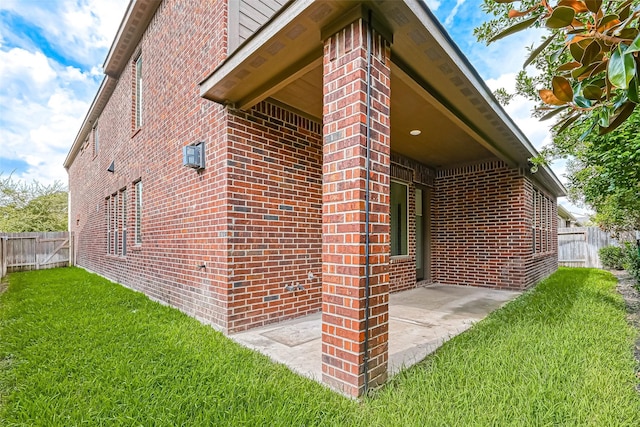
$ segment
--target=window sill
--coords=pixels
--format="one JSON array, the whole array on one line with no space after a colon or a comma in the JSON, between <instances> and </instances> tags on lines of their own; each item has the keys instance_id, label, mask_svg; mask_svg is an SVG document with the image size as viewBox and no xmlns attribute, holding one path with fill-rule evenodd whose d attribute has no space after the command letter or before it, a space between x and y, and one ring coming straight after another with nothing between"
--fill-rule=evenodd
<instances>
[{"instance_id":1,"label":"window sill","mask_svg":"<svg viewBox=\"0 0 640 427\"><path fill-rule=\"evenodd\" d=\"M395 255L390 256L390 264L400 263L405 262L413 261L412 257L409 255Z\"/></svg>"},{"instance_id":2,"label":"window sill","mask_svg":"<svg viewBox=\"0 0 640 427\"><path fill-rule=\"evenodd\" d=\"M136 129L135 129L131 135L131 139L132 139L138 135L142 130L144 128L140 127Z\"/></svg>"}]
</instances>

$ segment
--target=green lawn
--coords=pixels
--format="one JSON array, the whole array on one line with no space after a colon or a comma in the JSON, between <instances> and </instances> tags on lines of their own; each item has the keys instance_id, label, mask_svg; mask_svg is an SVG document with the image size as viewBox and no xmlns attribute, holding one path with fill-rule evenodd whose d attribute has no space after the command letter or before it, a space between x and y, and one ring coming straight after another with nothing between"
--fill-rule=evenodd
<instances>
[{"instance_id":1,"label":"green lawn","mask_svg":"<svg viewBox=\"0 0 640 427\"><path fill-rule=\"evenodd\" d=\"M387 386L362 402L347 399L293 373L262 356L238 346L220 334L173 309L149 301L146 297L79 269L70 268L9 275L9 288L0 298L0 425L217 425L348 425L379 426L421 425L553 425L640 426L640 394L633 389L636 385L632 347L635 334L625 321L624 303L614 290L616 280L609 273L591 269L563 269L537 287L446 344L427 360L395 377Z\"/></svg>"}]
</instances>

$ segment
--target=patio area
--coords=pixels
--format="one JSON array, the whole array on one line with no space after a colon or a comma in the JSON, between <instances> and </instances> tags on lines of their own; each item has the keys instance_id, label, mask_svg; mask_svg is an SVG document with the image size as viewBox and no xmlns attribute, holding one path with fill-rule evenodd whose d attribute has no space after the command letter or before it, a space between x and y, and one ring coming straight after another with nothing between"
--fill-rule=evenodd
<instances>
[{"instance_id":1,"label":"patio area","mask_svg":"<svg viewBox=\"0 0 640 427\"><path fill-rule=\"evenodd\" d=\"M389 295L389 371L391 375L418 362L441 346L444 342L468 329L475 323L503 305L519 296L521 292L462 286L431 285ZM321 354L321 312L304 317L242 332L229 336L236 342L267 355L273 360L286 365L295 372L318 381L322 379Z\"/></svg>"}]
</instances>

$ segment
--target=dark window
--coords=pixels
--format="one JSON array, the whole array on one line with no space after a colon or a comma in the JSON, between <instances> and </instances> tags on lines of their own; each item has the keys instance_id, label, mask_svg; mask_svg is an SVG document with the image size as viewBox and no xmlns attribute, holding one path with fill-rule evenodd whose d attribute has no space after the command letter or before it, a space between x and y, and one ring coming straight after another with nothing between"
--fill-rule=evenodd
<instances>
[{"instance_id":1,"label":"dark window","mask_svg":"<svg viewBox=\"0 0 640 427\"><path fill-rule=\"evenodd\" d=\"M390 231L391 247L391 256L408 255L408 186L399 182L391 181L390 196L390 207L391 227Z\"/></svg>"}]
</instances>

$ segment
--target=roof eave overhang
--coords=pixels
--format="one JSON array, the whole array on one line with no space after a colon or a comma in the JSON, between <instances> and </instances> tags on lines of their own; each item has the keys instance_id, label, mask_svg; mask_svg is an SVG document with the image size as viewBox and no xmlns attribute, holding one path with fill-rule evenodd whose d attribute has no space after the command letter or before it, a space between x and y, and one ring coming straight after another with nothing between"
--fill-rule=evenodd
<instances>
[{"instance_id":1,"label":"roof eave overhang","mask_svg":"<svg viewBox=\"0 0 640 427\"><path fill-rule=\"evenodd\" d=\"M117 84L117 80L108 76L105 76L92 103L70 150L64 162L64 166L67 170L71 166L82 145L97 121L106 104L114 90Z\"/></svg>"},{"instance_id":2,"label":"roof eave overhang","mask_svg":"<svg viewBox=\"0 0 640 427\"><path fill-rule=\"evenodd\" d=\"M105 77L102 82L68 154L63 165L66 169L70 167L88 134L94 125L112 94L119 78L138 45L144 33L162 0L131 0L119 27L115 38L111 46L103 66Z\"/></svg>"},{"instance_id":3,"label":"roof eave overhang","mask_svg":"<svg viewBox=\"0 0 640 427\"><path fill-rule=\"evenodd\" d=\"M131 0L119 27L115 38L108 53L103 65L104 73L109 76L114 78L118 78L126 66L134 52L160 4L162 0Z\"/></svg>"},{"instance_id":4,"label":"roof eave overhang","mask_svg":"<svg viewBox=\"0 0 640 427\"><path fill-rule=\"evenodd\" d=\"M574 222L578 222L574 215L567 210L563 206L559 205L558 206L558 215L563 218L568 219Z\"/></svg>"},{"instance_id":5,"label":"roof eave overhang","mask_svg":"<svg viewBox=\"0 0 640 427\"><path fill-rule=\"evenodd\" d=\"M322 49L321 35L337 21L341 22L363 4L374 10L374 15L386 21L381 26L386 27L393 35L392 61L424 89L446 109L456 116L470 136L512 167L520 168L532 179L557 196L566 196L566 190L548 166L540 167L536 174L529 174L529 159L538 156L538 152L496 100L480 76L451 39L424 2L417 0L378 3L337 1L315 0L295 0L242 45L207 78L200 85L201 97L244 110L265 99L321 61ZM296 44L291 35L296 33L303 40L306 32L306 43Z\"/></svg>"}]
</instances>

